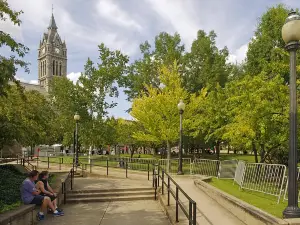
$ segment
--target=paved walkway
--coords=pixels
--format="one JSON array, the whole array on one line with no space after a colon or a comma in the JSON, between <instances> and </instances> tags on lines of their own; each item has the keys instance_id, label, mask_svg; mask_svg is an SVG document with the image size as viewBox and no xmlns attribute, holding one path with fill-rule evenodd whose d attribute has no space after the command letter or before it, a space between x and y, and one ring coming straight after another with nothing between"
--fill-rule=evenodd
<instances>
[{"instance_id":1,"label":"paved walkway","mask_svg":"<svg viewBox=\"0 0 300 225\"><path fill-rule=\"evenodd\" d=\"M152 218L151 214L159 217L157 218L165 218L163 213L160 210L156 211L158 206L154 201L127 203L122 202L116 203L98 203L74 205L67 205L65 218L70 217L67 215L73 215L74 218L88 218L85 220L75 220L74 224L118 224L118 217L114 210L119 210L118 213L123 225L129 224L134 225L136 221L141 218L143 218L144 223L136 223L137 224L147 225L145 222L145 218ZM224 208L194 185L194 176L186 176L175 176L173 177L181 187L197 204L197 223L201 225L245 225L245 223L237 218L230 212ZM83 183L75 180L75 188L81 189L86 188L91 188L91 189L99 187L110 188L121 188L119 178L122 178L122 182L123 187L138 186L144 186L151 187L152 173L150 176L150 181L147 180L147 173L141 173L128 170L128 178L126 179L124 170L109 168L109 178L102 178L103 180L95 178L90 178ZM94 167L93 170L93 174L97 174L102 177L106 177L106 168ZM188 201L181 195L179 195L180 200L185 204L188 210ZM184 222L185 216L180 209L180 221ZM70 167L68 166L62 165L61 169L68 171ZM148 224L168 224L163 221L160 223L156 223L152 221ZM175 203L172 196L171 198L171 209ZM86 220L92 216L95 220L88 222ZM109 218L112 221L116 221L116 223L106 223ZM40 166L46 168L46 163L40 163ZM52 218L57 220L66 221L63 218ZM134 217L133 222L129 222L129 217ZM52 169L57 170L58 166ZM74 213L79 216L74 217ZM137 216L138 211L141 215ZM150 213L154 211L154 215ZM61 224L67 224L62 222ZM107 207L108 211L105 210Z\"/></svg>"},{"instance_id":2,"label":"paved walkway","mask_svg":"<svg viewBox=\"0 0 300 225\"><path fill-rule=\"evenodd\" d=\"M56 224L63 225L120 225L170 225L170 222L160 206L159 202L152 200L140 200L138 201L106 202L92 203L68 204L60 206L64 209L65 216L61 217L53 217L51 214L47 215L46 220L39 224L50 225ZM128 188L151 187L151 183L146 179L139 179L135 180L123 178L111 178L92 177L88 178L75 178L74 185L74 190L91 189L115 189Z\"/></svg>"},{"instance_id":3,"label":"paved walkway","mask_svg":"<svg viewBox=\"0 0 300 225\"><path fill-rule=\"evenodd\" d=\"M221 206L214 200L207 195L194 185L194 181L193 176L188 176L174 176L175 181L179 184L182 189L196 202L197 206L197 223L201 225L245 225L245 223L240 220L227 210ZM184 196L180 194L179 198L184 202L186 206L188 206L188 202Z\"/></svg>"},{"instance_id":4,"label":"paved walkway","mask_svg":"<svg viewBox=\"0 0 300 225\"><path fill-rule=\"evenodd\" d=\"M135 202L109 202L99 203L77 204L68 204L64 206L65 216L61 217L53 217L52 215L48 215L45 221L40 224L48 225L52 225L56 224L63 225L127 225L168 225L170 224L167 218L161 209L158 203L154 201L137 201Z\"/></svg>"}]
</instances>

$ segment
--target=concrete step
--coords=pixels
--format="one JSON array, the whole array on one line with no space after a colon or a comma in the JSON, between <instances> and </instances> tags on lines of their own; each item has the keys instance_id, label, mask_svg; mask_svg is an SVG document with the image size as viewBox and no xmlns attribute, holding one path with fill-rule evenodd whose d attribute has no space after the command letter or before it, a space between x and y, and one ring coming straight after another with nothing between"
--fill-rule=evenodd
<instances>
[{"instance_id":1,"label":"concrete step","mask_svg":"<svg viewBox=\"0 0 300 225\"><path fill-rule=\"evenodd\" d=\"M95 193L75 193L71 194L69 193L67 194L67 198L72 198L70 199L77 198L83 198L100 197L112 197L129 196L134 196L143 195L147 196L148 195L152 196L154 195L154 191L152 190L150 191L135 191L117 192L113 192Z\"/></svg>"},{"instance_id":2,"label":"concrete step","mask_svg":"<svg viewBox=\"0 0 300 225\"><path fill-rule=\"evenodd\" d=\"M154 200L154 194L153 192L153 196L148 195L144 195L128 196L129 197L125 196L109 197L98 197L80 198L67 198L67 203L83 203L98 202L102 202L119 201L129 201L146 200Z\"/></svg>"},{"instance_id":3,"label":"concrete step","mask_svg":"<svg viewBox=\"0 0 300 225\"><path fill-rule=\"evenodd\" d=\"M68 194L85 193L100 193L100 194L109 192L113 193L124 192L143 191L154 191L154 189L153 188L143 187L139 187L135 188L129 188L111 189L93 189L75 190L69 191Z\"/></svg>"}]
</instances>

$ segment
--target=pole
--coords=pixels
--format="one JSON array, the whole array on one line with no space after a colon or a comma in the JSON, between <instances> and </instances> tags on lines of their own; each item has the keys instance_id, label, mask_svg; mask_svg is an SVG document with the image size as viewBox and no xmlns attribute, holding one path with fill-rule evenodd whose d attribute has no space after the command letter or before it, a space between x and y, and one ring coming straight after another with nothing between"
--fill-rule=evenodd
<instances>
[{"instance_id":1,"label":"pole","mask_svg":"<svg viewBox=\"0 0 300 225\"><path fill-rule=\"evenodd\" d=\"M76 163L75 161L76 165L76 169L77 171L78 164L78 160L79 162L78 157L78 121L76 121Z\"/></svg>"},{"instance_id":2,"label":"pole","mask_svg":"<svg viewBox=\"0 0 300 225\"><path fill-rule=\"evenodd\" d=\"M76 145L76 130L74 130L73 137L73 167L72 167L74 171L74 164L76 160L75 159Z\"/></svg>"},{"instance_id":3,"label":"pole","mask_svg":"<svg viewBox=\"0 0 300 225\"><path fill-rule=\"evenodd\" d=\"M183 110L180 110L180 134L179 149L179 159L178 172L177 174L179 175L183 175L182 166L182 118Z\"/></svg>"},{"instance_id":4,"label":"pole","mask_svg":"<svg viewBox=\"0 0 300 225\"><path fill-rule=\"evenodd\" d=\"M298 160L297 147L297 97L296 74L296 54L298 47L299 49L300 43L298 42L291 42L286 46L288 51L290 52L290 85L289 83L290 91L290 124L289 145L290 149L289 150L288 173L288 207L284 210L283 214L284 218L300 218L300 210L298 207L298 195L297 172L297 164Z\"/></svg>"}]
</instances>

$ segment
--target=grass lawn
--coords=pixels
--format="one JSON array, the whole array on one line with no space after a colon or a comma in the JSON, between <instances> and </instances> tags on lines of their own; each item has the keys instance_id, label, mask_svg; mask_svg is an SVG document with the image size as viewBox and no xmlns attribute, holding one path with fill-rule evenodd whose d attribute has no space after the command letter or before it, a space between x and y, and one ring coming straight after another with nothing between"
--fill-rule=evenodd
<instances>
[{"instance_id":1,"label":"grass lawn","mask_svg":"<svg viewBox=\"0 0 300 225\"><path fill-rule=\"evenodd\" d=\"M254 192L246 190L240 190L238 185L236 184L233 185L233 181L231 180L225 180L214 178L212 180L209 184L223 191L244 201L265 211L279 218L282 218L282 213L284 209L285 209L287 205L287 201L282 202L282 198L279 204L277 204L277 197L268 195L262 193Z\"/></svg>"}]
</instances>

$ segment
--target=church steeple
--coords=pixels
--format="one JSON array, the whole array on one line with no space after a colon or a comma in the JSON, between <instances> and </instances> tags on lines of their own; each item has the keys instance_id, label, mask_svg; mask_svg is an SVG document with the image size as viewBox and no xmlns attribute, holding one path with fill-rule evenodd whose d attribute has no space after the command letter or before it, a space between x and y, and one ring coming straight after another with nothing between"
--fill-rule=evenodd
<instances>
[{"instance_id":1,"label":"church steeple","mask_svg":"<svg viewBox=\"0 0 300 225\"><path fill-rule=\"evenodd\" d=\"M52 7L52 14L48 28L49 29L57 29L58 28L55 21L53 13L53 4Z\"/></svg>"},{"instance_id":2,"label":"church steeple","mask_svg":"<svg viewBox=\"0 0 300 225\"><path fill-rule=\"evenodd\" d=\"M62 41L57 31L57 26L54 17L53 10L52 6L52 13L50 21L47 32L43 34L42 40L39 45L38 53L39 75L39 84L45 88L48 92L50 85L49 87L51 81L54 76L67 76L67 50L66 43Z\"/></svg>"}]
</instances>

